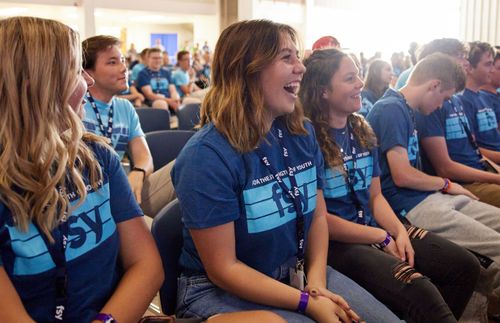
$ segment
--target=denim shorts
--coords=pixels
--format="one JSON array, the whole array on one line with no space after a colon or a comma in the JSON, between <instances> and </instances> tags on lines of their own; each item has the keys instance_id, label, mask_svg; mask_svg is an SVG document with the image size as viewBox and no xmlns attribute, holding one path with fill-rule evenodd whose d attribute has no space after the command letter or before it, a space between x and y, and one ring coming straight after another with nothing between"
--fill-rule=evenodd
<instances>
[{"instance_id":1,"label":"denim shorts","mask_svg":"<svg viewBox=\"0 0 500 323\"><path fill-rule=\"evenodd\" d=\"M296 312L263 305L247 301L227 292L216 286L210 281L205 274L188 276L181 275L178 282L177 309L177 316L186 318L195 317L206 319L218 313L226 313L240 311L263 310L267 310L277 314L284 318L288 322L315 322L306 316ZM327 266L327 285L328 289L337 294L341 295L358 314L368 323L373 322L377 323L382 322L386 323L401 322L388 308L377 300L365 290L347 277ZM272 276L276 279L284 281L288 275L289 264L286 263L275 270Z\"/></svg>"}]
</instances>

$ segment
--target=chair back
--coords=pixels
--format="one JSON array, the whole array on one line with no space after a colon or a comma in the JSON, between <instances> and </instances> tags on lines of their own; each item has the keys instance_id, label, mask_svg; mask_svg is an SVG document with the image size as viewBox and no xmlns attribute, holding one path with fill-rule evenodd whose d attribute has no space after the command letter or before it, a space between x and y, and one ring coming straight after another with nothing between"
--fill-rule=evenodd
<instances>
[{"instance_id":1,"label":"chair back","mask_svg":"<svg viewBox=\"0 0 500 323\"><path fill-rule=\"evenodd\" d=\"M200 119L200 103L192 103L181 106L176 112L178 119L178 130L193 130L195 126L199 123Z\"/></svg>"},{"instance_id":2,"label":"chair back","mask_svg":"<svg viewBox=\"0 0 500 323\"><path fill-rule=\"evenodd\" d=\"M136 109L143 132L146 133L162 130L170 130L170 112L167 110L151 108L136 108Z\"/></svg>"},{"instance_id":3,"label":"chair back","mask_svg":"<svg viewBox=\"0 0 500 323\"><path fill-rule=\"evenodd\" d=\"M161 305L163 313L170 315L175 314L177 295L177 279L181 273L181 269L179 265L179 259L183 243L183 230L182 215L179 202L175 199L158 212L153 221L151 231L158 248L163 264L165 278L164 282L159 291Z\"/></svg>"},{"instance_id":4,"label":"chair back","mask_svg":"<svg viewBox=\"0 0 500 323\"><path fill-rule=\"evenodd\" d=\"M157 131L146 133L146 140L150 150L153 159L154 169L158 170L165 165L176 158L186 143L195 133L194 131L182 130L165 130L161 131Z\"/></svg>"}]
</instances>

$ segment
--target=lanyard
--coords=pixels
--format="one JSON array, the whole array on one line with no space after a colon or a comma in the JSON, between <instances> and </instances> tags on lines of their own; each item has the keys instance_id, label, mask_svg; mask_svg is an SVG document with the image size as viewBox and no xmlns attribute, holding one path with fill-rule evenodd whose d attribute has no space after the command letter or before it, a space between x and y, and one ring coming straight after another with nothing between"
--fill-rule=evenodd
<instances>
[{"instance_id":1,"label":"lanyard","mask_svg":"<svg viewBox=\"0 0 500 323\"><path fill-rule=\"evenodd\" d=\"M411 108L407 102L405 97L402 92L398 92L399 95L403 98L404 102L405 105L408 111L409 112L413 127L413 132L412 136L416 138L417 142L417 148L418 149L418 133L416 120L415 113L412 108ZM416 167L418 170L422 170L422 164L421 157L419 151L417 150L416 155Z\"/></svg>"},{"instance_id":2,"label":"lanyard","mask_svg":"<svg viewBox=\"0 0 500 323\"><path fill-rule=\"evenodd\" d=\"M355 206L357 215L357 224L367 225L364 215L364 209L355 191L354 186L355 172L357 168L357 162L355 141L354 136L350 128L350 124L349 121L346 130L346 136L349 137L353 167L353 177L350 176L350 172L348 166L347 167L346 155L342 146L340 148L343 158L343 167L345 172L345 176L346 182L350 192L351 199Z\"/></svg>"},{"instance_id":3,"label":"lanyard","mask_svg":"<svg viewBox=\"0 0 500 323\"><path fill-rule=\"evenodd\" d=\"M109 140L111 144L111 138L113 130L113 105L112 103L109 109L108 120L108 125L107 132L104 126L104 125L98 109L94 100L90 93L91 92L87 92L87 97L93 109L101 132L105 137L109 139Z\"/></svg>"},{"instance_id":4,"label":"lanyard","mask_svg":"<svg viewBox=\"0 0 500 323\"><path fill-rule=\"evenodd\" d=\"M290 167L288 151L284 142L283 131L278 128L278 141L282 150L282 153L285 164L292 187L291 190L287 187L279 173L269 162L268 159L258 147L255 151L263 163L273 175L280 187L291 199L296 212L296 220L297 242L298 249L297 258L297 269L304 270L304 216L300 199L300 192L295 177L293 169Z\"/></svg>"},{"instance_id":5,"label":"lanyard","mask_svg":"<svg viewBox=\"0 0 500 323\"><path fill-rule=\"evenodd\" d=\"M476 141L473 136L471 131L466 122L464 122L457 108L458 102L456 102L456 98L452 97L451 101L453 109L456 114L458 119L464 130L471 145L479 158L480 159L484 158L483 157L480 151ZM466 117L464 110L461 107L462 116Z\"/></svg>"},{"instance_id":6,"label":"lanyard","mask_svg":"<svg viewBox=\"0 0 500 323\"><path fill-rule=\"evenodd\" d=\"M56 278L55 282L56 292L56 301L54 313L54 319L58 321L63 321L64 312L67 302L67 272L65 250L66 252L69 230L69 225L66 218L63 218L59 226L59 230L54 230L53 235L55 241L54 243L50 243L47 238L40 229L37 224L35 224L47 247L52 259L56 266Z\"/></svg>"}]
</instances>

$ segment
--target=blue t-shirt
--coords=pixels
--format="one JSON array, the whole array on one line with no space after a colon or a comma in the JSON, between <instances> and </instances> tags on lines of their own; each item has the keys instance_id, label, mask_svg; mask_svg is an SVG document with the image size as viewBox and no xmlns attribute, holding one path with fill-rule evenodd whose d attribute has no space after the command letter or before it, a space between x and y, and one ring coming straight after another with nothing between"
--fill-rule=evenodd
<instances>
[{"instance_id":1,"label":"blue t-shirt","mask_svg":"<svg viewBox=\"0 0 500 323\"><path fill-rule=\"evenodd\" d=\"M175 84L177 91L181 97L185 96L184 92L181 89L181 85L188 85L190 80L189 73L179 68L172 73L172 78L173 84Z\"/></svg>"},{"instance_id":2,"label":"blue t-shirt","mask_svg":"<svg viewBox=\"0 0 500 323\"><path fill-rule=\"evenodd\" d=\"M262 273L269 275L284 262L297 255L296 212L291 199L281 188L271 173L254 151L242 154L235 150L213 124L208 124L198 131L189 141L181 152L172 171L172 178L183 214L184 230L184 243L180 260L186 274L201 273L205 271L188 230L213 227L234 221L236 253L239 260ZM284 133L284 142L288 151L289 165L293 170L300 194L303 209L305 242L316 205L317 189L323 189L323 160L311 123L305 124L308 134L303 136L292 135L280 125ZM280 175L287 186L291 188L288 169L285 165L282 149L275 135L280 120L276 120L266 138L268 143L264 141L259 148Z\"/></svg>"},{"instance_id":3,"label":"blue t-shirt","mask_svg":"<svg viewBox=\"0 0 500 323\"><path fill-rule=\"evenodd\" d=\"M474 168L484 170L484 167L479 157L470 142L464 128L464 124L471 130L470 123L463 109L462 101L454 94L451 99L444 102L442 108L438 109L426 117L417 113L417 126L421 138L432 137L444 137L446 141L449 156L451 160Z\"/></svg>"},{"instance_id":4,"label":"blue t-shirt","mask_svg":"<svg viewBox=\"0 0 500 323\"><path fill-rule=\"evenodd\" d=\"M344 161L347 165L357 199L363 208L365 223L371 226L377 226L376 222L372 215L369 205L370 197L369 189L371 184L372 178L380 176L380 171L378 157L378 152L376 148L369 150L361 146L358 141L354 138L356 169L354 165L351 141L348 137L347 128L343 129L331 129L330 134L334 141L342 146L344 154ZM357 212L356 207L352 193L347 183L343 166L338 166L341 168L325 168L325 181L324 194L328 211L352 222L357 222Z\"/></svg>"},{"instance_id":5,"label":"blue t-shirt","mask_svg":"<svg viewBox=\"0 0 500 323\"><path fill-rule=\"evenodd\" d=\"M130 80L132 84L136 84L137 79L139 74L145 67L145 65L141 63L137 63L139 64L134 65L130 74Z\"/></svg>"},{"instance_id":6,"label":"blue t-shirt","mask_svg":"<svg viewBox=\"0 0 500 323\"><path fill-rule=\"evenodd\" d=\"M496 151L500 151L500 132L498 129L498 122L491 101L484 98L478 92L474 92L466 88L462 93L458 95L463 104L464 110L470 122L478 145L484 148Z\"/></svg>"},{"instance_id":7,"label":"blue t-shirt","mask_svg":"<svg viewBox=\"0 0 500 323\"><path fill-rule=\"evenodd\" d=\"M144 68L139 74L136 82L138 90L142 93L142 87L150 85L152 92L162 94L166 97L170 99L169 85L173 83L170 71L163 69L158 70L160 71L153 71L148 68Z\"/></svg>"},{"instance_id":8,"label":"blue t-shirt","mask_svg":"<svg viewBox=\"0 0 500 323\"><path fill-rule=\"evenodd\" d=\"M378 98L376 98L374 93L370 90L368 89L363 89L361 93L362 101L362 105L360 110L359 113L366 117L366 116L370 111L373 107Z\"/></svg>"},{"instance_id":9,"label":"blue t-shirt","mask_svg":"<svg viewBox=\"0 0 500 323\"><path fill-rule=\"evenodd\" d=\"M411 67L407 69L400 74L396 82L395 87L398 91L400 89L407 84L408 79L410 75L414 68L415 67Z\"/></svg>"},{"instance_id":10,"label":"blue t-shirt","mask_svg":"<svg viewBox=\"0 0 500 323\"><path fill-rule=\"evenodd\" d=\"M406 103L404 98L395 90L389 89L384 95L375 105L367 117L368 122L370 123L378 138L381 170L381 184L383 194L395 212L401 216L404 216L412 209L424 199L434 192L419 191L396 186L392 178L386 154L390 149L399 146L404 147L407 151L410 164L413 168L418 168L420 157L417 130L414 124L409 110L410 108Z\"/></svg>"},{"instance_id":11,"label":"blue t-shirt","mask_svg":"<svg viewBox=\"0 0 500 323\"><path fill-rule=\"evenodd\" d=\"M488 91L480 90L479 92L482 99L490 103L495 113L497 121L500 120L500 93L492 93Z\"/></svg>"},{"instance_id":12,"label":"blue t-shirt","mask_svg":"<svg viewBox=\"0 0 500 323\"><path fill-rule=\"evenodd\" d=\"M65 252L67 273L67 304L64 313L65 322L90 322L106 303L114 291L122 275L119 262L118 253L120 246L117 224L143 214L137 204L128 184L128 180L115 154L108 149L96 144L90 144L102 168L104 178L102 184L97 192L90 189L84 202L70 213L68 218L69 228L68 244ZM34 224L30 222L27 233L20 231L14 224L10 210L0 202L0 264L6 271L30 316L37 322L53 322L56 300L55 290L56 266L40 233ZM67 193L73 207L80 201L77 195L72 192ZM59 236L60 229L53 229L53 237Z\"/></svg>"},{"instance_id":13,"label":"blue t-shirt","mask_svg":"<svg viewBox=\"0 0 500 323\"><path fill-rule=\"evenodd\" d=\"M109 110L112 103L113 107L113 129L111 137L112 145L121 160L127 150L128 144L134 137L144 136L137 113L129 101L115 96L110 103L107 103L94 99L102 120L104 128L107 132L109 116ZM100 135L106 135L102 133L94 111L90 102L88 102L84 105L85 109L85 116L83 120L83 124L88 131Z\"/></svg>"}]
</instances>

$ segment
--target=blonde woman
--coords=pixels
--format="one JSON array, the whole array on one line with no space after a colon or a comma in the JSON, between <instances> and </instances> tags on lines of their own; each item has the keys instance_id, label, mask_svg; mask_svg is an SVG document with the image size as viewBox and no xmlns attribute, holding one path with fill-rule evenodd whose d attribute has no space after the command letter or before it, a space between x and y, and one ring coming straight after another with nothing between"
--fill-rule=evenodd
<instances>
[{"instance_id":1,"label":"blonde woman","mask_svg":"<svg viewBox=\"0 0 500 323\"><path fill-rule=\"evenodd\" d=\"M262 20L237 22L223 31L216 46L212 68L212 85L204 101L201 114L202 127L187 144L176 161L172 174L173 181L182 210L185 227L183 248L180 260L183 270L179 283L177 315L181 317L196 317L205 319L215 314L239 311L269 310L290 322L349 322L360 320L353 310L368 322L394 322L398 320L386 307L349 279L326 265L328 237L326 222L326 210L322 194L323 182L323 161L310 124L305 122L302 110L295 107L299 85L305 69L297 54L295 30L288 26Z\"/></svg>"},{"instance_id":2,"label":"blonde woman","mask_svg":"<svg viewBox=\"0 0 500 323\"><path fill-rule=\"evenodd\" d=\"M0 20L0 114L0 228L0 322L50 322L54 321L75 322L138 322L163 280L161 262L153 240L142 218L142 213L134 198L118 160L101 138L85 132L80 119L83 97L88 86L94 81L82 71L80 43L78 35L68 27L55 21L29 17L17 17Z\"/></svg>"}]
</instances>

